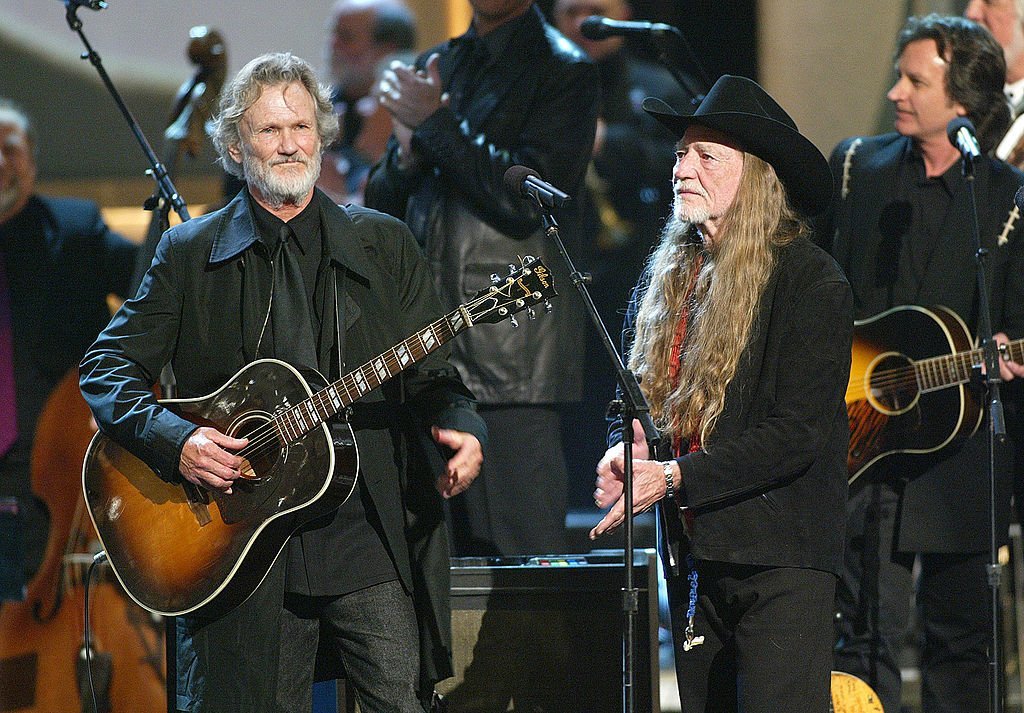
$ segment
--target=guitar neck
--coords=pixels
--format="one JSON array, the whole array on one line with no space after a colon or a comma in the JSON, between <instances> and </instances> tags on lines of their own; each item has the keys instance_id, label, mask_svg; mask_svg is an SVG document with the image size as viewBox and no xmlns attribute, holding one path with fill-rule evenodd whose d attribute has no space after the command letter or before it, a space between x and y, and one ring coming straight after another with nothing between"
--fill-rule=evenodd
<instances>
[{"instance_id":1,"label":"guitar neck","mask_svg":"<svg viewBox=\"0 0 1024 713\"><path fill-rule=\"evenodd\" d=\"M920 360L914 363L914 369L921 392L933 391L970 381L975 368L983 364L983 350L979 348L952 354ZM1004 346L1005 354L1015 363L1024 363L1024 339L1010 341Z\"/></svg>"},{"instance_id":2,"label":"guitar neck","mask_svg":"<svg viewBox=\"0 0 1024 713\"><path fill-rule=\"evenodd\" d=\"M407 368L421 360L457 335L470 327L473 323L463 305L387 350L295 406L275 415L274 420L283 442L289 443L304 435Z\"/></svg>"}]
</instances>

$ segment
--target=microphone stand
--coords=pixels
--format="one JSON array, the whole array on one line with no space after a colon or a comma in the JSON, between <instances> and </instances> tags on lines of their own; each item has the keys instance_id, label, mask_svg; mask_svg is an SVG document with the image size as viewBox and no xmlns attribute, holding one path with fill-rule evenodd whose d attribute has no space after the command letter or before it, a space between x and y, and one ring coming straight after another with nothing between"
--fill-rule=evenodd
<instances>
[{"instance_id":1,"label":"microphone stand","mask_svg":"<svg viewBox=\"0 0 1024 713\"><path fill-rule=\"evenodd\" d=\"M577 270L558 232L558 226L548 207L535 194L533 197L541 211L545 234L554 241L568 269L571 280L579 293L604 347L612 361L621 390L623 400L613 402L608 412L618 411L622 417L622 440L624 447L624 565L622 663L623 678L622 687L622 711L632 713L635 709L635 668L634 659L636 622L638 611L639 594L634 584L633 469L633 421L638 419L644 430L649 452L653 454L659 443L660 436L649 414L649 406L633 373L626 369L586 287L589 276Z\"/></svg>"},{"instance_id":2,"label":"microphone stand","mask_svg":"<svg viewBox=\"0 0 1024 713\"><path fill-rule=\"evenodd\" d=\"M190 219L185 203L174 186L165 168L159 160L148 142L139 125L121 97L106 71L99 56L89 43L82 30L82 22L77 15L78 6L71 0L65 0L67 22L71 30L78 34L87 51L82 54L82 59L87 59L96 69L101 79L128 123L130 128L143 150L152 168L148 171L156 181L158 194L175 210L183 222ZM149 200L146 207L150 206Z\"/></svg>"},{"instance_id":3,"label":"microphone stand","mask_svg":"<svg viewBox=\"0 0 1024 713\"><path fill-rule=\"evenodd\" d=\"M998 559L996 463L996 443L1005 441L1006 434L1003 409L1000 393L999 350L993 336L989 299L984 267L989 252L981 246L974 181L974 158L966 152L963 156L963 175L966 179L971 209L973 243L977 268L978 312L978 335L982 342L982 349L988 410L988 446L990 561L986 568L988 583L991 590L991 650L989 663L990 669L990 712L1003 713L1003 700L1001 671L999 591L1001 585L1002 567Z\"/></svg>"},{"instance_id":4,"label":"microphone stand","mask_svg":"<svg viewBox=\"0 0 1024 713\"><path fill-rule=\"evenodd\" d=\"M111 95L141 147L152 168L147 172L156 180L156 193L146 201L144 207L149 210L162 209L161 220L167 220L167 206L172 207L184 223L190 219L186 204L174 186L167 171L156 155L134 117L109 77L98 54L88 41L82 29L82 22L77 15L78 5L71 0L64 0L66 11L66 20L71 30L79 36L87 51L82 54L82 59L87 59L96 69L102 81ZM176 707L176 617L165 617L166 692L168 713L175 713ZM173 375L168 364L161 374L161 382L169 379L168 383L162 383L165 398L172 396L174 385Z\"/></svg>"},{"instance_id":5,"label":"microphone stand","mask_svg":"<svg viewBox=\"0 0 1024 713\"><path fill-rule=\"evenodd\" d=\"M652 44L656 50L656 59L673 77L676 81L689 95L694 105L702 100L712 83L706 71L682 31L673 26L665 26L669 28L663 33L653 33L649 35ZM682 72L679 68L680 64L694 68L699 76L699 82L690 75ZM670 56L670 49L677 50L675 59ZM674 42L667 42L667 38L673 38Z\"/></svg>"}]
</instances>

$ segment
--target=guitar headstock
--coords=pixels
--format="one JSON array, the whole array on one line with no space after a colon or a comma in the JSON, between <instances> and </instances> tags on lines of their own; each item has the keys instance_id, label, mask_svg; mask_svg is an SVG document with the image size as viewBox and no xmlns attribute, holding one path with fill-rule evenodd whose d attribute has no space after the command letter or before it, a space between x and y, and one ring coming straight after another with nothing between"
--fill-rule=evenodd
<instances>
[{"instance_id":1,"label":"guitar headstock","mask_svg":"<svg viewBox=\"0 0 1024 713\"><path fill-rule=\"evenodd\" d=\"M521 267L510 266L510 273L504 277L492 275L492 286L480 291L463 306L474 323L497 323L523 310L528 310L532 318L533 312L532 307L543 302L546 309L550 311L549 299L557 295L551 273L539 258L528 256L521 260Z\"/></svg>"}]
</instances>

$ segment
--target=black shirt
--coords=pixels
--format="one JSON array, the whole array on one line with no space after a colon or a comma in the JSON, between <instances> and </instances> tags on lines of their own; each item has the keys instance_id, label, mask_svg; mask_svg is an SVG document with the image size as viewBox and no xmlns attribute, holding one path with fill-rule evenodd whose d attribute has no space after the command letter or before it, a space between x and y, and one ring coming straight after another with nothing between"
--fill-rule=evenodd
<instances>
[{"instance_id":1,"label":"black shirt","mask_svg":"<svg viewBox=\"0 0 1024 713\"><path fill-rule=\"evenodd\" d=\"M923 158L917 150L910 148L904 155L896 187L898 199L896 205L904 204L909 224L905 224L899 255L894 293L894 304L917 304L920 286L927 274L957 187L963 181L960 161L955 162L942 176L928 178ZM897 214L896 223L903 223Z\"/></svg>"},{"instance_id":2,"label":"black shirt","mask_svg":"<svg viewBox=\"0 0 1024 713\"><path fill-rule=\"evenodd\" d=\"M397 579L397 573L383 543L384 537L380 521L361 477L355 490L336 512L311 523L306 527L321 527L335 519L343 531L342 544L331 556L352 564L342 569L343 575L327 592L311 586L312 579L303 565L316 565L316 556L295 556L288 558L286 591L314 596L346 594L370 586ZM320 284L333 276L324 251L321 235L320 202L322 194L317 190L308 206L286 224L294 233L295 255L302 273L313 334L319 336L324 329L334 332L335 327L334 315L324 316L325 307ZM262 207L250 195L249 200L258 236L273 255L285 222ZM318 364L320 372L333 381L340 377L336 356ZM288 552L295 553L303 547L301 537L292 537L288 544Z\"/></svg>"}]
</instances>

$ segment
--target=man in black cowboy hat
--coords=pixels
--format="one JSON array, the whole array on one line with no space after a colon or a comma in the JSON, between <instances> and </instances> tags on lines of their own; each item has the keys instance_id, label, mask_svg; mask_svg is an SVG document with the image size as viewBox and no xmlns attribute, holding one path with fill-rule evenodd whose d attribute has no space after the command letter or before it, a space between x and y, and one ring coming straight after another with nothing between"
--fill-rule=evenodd
<instances>
[{"instance_id":1,"label":"man in black cowboy hat","mask_svg":"<svg viewBox=\"0 0 1024 713\"><path fill-rule=\"evenodd\" d=\"M969 183L963 175L961 154L946 135L949 122L964 116L975 125L982 154L990 151L1008 126L1009 114L1002 91L1006 68L1002 49L985 29L964 18L933 15L910 19L897 38L896 81L887 94L895 109L895 133L843 140L833 152L831 164L836 176L836 211L820 233L848 275L855 295L857 319L865 319L902 306L915 306L873 323L884 335L880 346L921 359L941 354L915 350L930 342L948 345L945 325L926 318L908 329L901 315L929 314L920 309L940 305L955 312L964 321L951 329L976 335L978 300ZM946 425L960 421L969 435L980 417L963 411L958 387L924 394L912 406L913 426L903 433L907 418L888 432L893 447L933 453L882 456L851 484L847 524L848 543L837 603L840 616L836 668L862 676L875 688L886 711L899 711L901 696L900 656L910 617L915 554L920 564L916 601L924 638L921 663L922 705L925 711L977 711L987 709L990 611L986 571L990 544L987 426L982 424L973 437L939 448L957 430ZM988 250L987 278L997 341L1024 336L1024 247L1013 197L1022 180L1020 172L985 154L972 160L981 245ZM997 448L997 538L1006 540L1009 511L1009 444ZM1012 436L1015 385L1002 389ZM1019 365L1003 361L999 372L1004 381L1024 374Z\"/></svg>"},{"instance_id":2,"label":"man in black cowboy hat","mask_svg":"<svg viewBox=\"0 0 1024 713\"><path fill-rule=\"evenodd\" d=\"M647 99L643 107L679 137L673 174L674 212L628 306L623 342L670 452L650 453L641 430L635 426L634 512L659 504L664 523L662 544L676 650L676 668L683 711L825 711L829 702L833 600L842 554L842 523L846 491L845 458L848 430L843 398L849 373L852 326L852 292L836 263L814 244L807 220L829 206L832 176L824 157L798 130L791 119L758 84L742 77L722 76L692 115L680 115L658 100ZM609 450L599 464L595 503L611 509L590 534L595 538L624 521L621 423L612 428Z\"/></svg>"}]
</instances>

